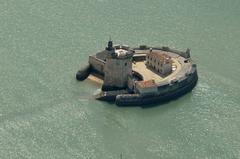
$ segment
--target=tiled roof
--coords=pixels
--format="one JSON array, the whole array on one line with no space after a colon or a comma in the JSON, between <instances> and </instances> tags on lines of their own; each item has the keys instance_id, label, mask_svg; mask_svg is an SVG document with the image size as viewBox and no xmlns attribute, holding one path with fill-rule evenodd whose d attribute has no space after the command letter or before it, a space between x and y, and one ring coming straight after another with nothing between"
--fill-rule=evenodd
<instances>
[{"instance_id":1,"label":"tiled roof","mask_svg":"<svg viewBox=\"0 0 240 159\"><path fill-rule=\"evenodd\" d=\"M137 85L138 86L142 88L151 87L157 86L156 85L154 80L149 80L147 81L140 81L136 83Z\"/></svg>"},{"instance_id":2,"label":"tiled roof","mask_svg":"<svg viewBox=\"0 0 240 159\"><path fill-rule=\"evenodd\" d=\"M149 55L149 57L157 58L161 60L169 60L172 58L170 56L164 53L155 52L151 52L146 55Z\"/></svg>"}]
</instances>

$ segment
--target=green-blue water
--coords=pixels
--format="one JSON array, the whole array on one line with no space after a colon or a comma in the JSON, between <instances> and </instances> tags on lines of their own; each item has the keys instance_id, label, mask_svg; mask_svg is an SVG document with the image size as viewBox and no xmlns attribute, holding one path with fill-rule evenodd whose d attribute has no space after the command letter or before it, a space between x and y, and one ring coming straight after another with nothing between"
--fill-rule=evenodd
<instances>
[{"instance_id":1,"label":"green-blue water","mask_svg":"<svg viewBox=\"0 0 240 159\"><path fill-rule=\"evenodd\" d=\"M197 158L240 158L240 87L239 83L240 75L240 0L234 0L200 0L180 0L120 0L80 0L0 0L0 159L17 158L30 158L36 159L57 158L66 159L70 158L91 159L119 159L122 153L122 159ZM189 46L192 50L192 57L198 63L199 82L195 89L185 96L161 106L148 109L134 108L119 108L114 105L94 100L92 96L99 86L90 81L86 81L82 83L75 80L75 73L80 67L87 63L88 55L104 48L110 35L115 43L123 43L132 46L143 44L154 46L166 45L177 49L184 50Z\"/></svg>"}]
</instances>

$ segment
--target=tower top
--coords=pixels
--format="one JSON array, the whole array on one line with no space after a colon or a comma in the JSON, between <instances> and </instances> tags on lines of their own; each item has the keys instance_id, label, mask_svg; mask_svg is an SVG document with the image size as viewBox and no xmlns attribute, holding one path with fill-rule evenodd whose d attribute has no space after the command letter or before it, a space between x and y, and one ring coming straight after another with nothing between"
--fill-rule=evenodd
<instances>
[{"instance_id":1,"label":"tower top","mask_svg":"<svg viewBox=\"0 0 240 159\"><path fill-rule=\"evenodd\" d=\"M109 38L108 45L106 48L106 50L110 51L114 50L113 45L113 43L111 39L111 35Z\"/></svg>"}]
</instances>

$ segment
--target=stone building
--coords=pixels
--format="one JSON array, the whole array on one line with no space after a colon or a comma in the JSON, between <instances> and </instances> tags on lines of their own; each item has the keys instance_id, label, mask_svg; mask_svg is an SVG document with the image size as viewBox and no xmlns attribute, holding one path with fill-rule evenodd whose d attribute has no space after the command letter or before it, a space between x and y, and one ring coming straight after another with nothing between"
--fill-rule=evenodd
<instances>
[{"instance_id":1,"label":"stone building","mask_svg":"<svg viewBox=\"0 0 240 159\"><path fill-rule=\"evenodd\" d=\"M163 53L155 52L150 51L146 56L146 66L153 69L157 72L164 76L169 75L172 71L172 62L171 57Z\"/></svg>"},{"instance_id":2,"label":"stone building","mask_svg":"<svg viewBox=\"0 0 240 159\"><path fill-rule=\"evenodd\" d=\"M144 81L140 81L136 82L136 92L142 94L150 94L157 93L158 89L157 90L157 86L154 80L152 79L153 80Z\"/></svg>"},{"instance_id":3,"label":"stone building","mask_svg":"<svg viewBox=\"0 0 240 159\"><path fill-rule=\"evenodd\" d=\"M106 58L104 68L104 83L102 89L105 90L123 89L128 87L128 80L132 75L132 60L133 52L126 46L116 46L112 47L112 44L111 41L106 49L108 51L108 55Z\"/></svg>"}]
</instances>

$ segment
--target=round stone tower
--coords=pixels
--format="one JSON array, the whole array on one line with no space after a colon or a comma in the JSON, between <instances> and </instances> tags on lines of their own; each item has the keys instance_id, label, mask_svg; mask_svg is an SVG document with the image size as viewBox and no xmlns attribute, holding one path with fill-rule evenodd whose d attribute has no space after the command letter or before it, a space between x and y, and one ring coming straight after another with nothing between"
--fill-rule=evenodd
<instances>
[{"instance_id":1,"label":"round stone tower","mask_svg":"<svg viewBox=\"0 0 240 159\"><path fill-rule=\"evenodd\" d=\"M130 50L128 46L122 46L120 45L112 47L112 41L109 41L108 43L108 47L105 49L108 51L108 55L106 59L106 62L104 68L104 83L102 87L102 90L105 91L115 90L126 89L128 85L128 80L132 75L132 61L133 51Z\"/></svg>"}]
</instances>

